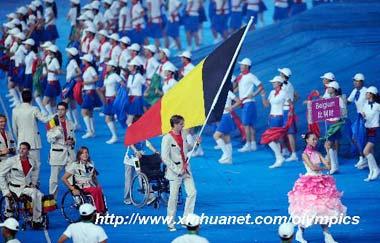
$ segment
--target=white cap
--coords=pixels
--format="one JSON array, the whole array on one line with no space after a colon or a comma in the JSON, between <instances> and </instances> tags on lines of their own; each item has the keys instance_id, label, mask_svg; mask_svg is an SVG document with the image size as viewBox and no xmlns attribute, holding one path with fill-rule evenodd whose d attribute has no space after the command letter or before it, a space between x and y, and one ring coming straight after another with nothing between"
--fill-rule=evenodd
<instances>
[{"instance_id":1,"label":"white cap","mask_svg":"<svg viewBox=\"0 0 380 243\"><path fill-rule=\"evenodd\" d=\"M140 45L136 43L133 43L129 48L128 46L128 50L133 51L138 51L136 52L140 51Z\"/></svg>"},{"instance_id":2,"label":"white cap","mask_svg":"<svg viewBox=\"0 0 380 243\"><path fill-rule=\"evenodd\" d=\"M93 60L93 56L90 54L85 54L84 56L80 57L80 59L88 62L92 62Z\"/></svg>"},{"instance_id":3,"label":"white cap","mask_svg":"<svg viewBox=\"0 0 380 243\"><path fill-rule=\"evenodd\" d=\"M51 44L52 46L52 42L48 41L45 42L40 45L42 48L48 48Z\"/></svg>"},{"instance_id":4,"label":"white cap","mask_svg":"<svg viewBox=\"0 0 380 243\"><path fill-rule=\"evenodd\" d=\"M82 10L92 10L92 6L89 4L85 4L82 8Z\"/></svg>"},{"instance_id":5,"label":"white cap","mask_svg":"<svg viewBox=\"0 0 380 243\"><path fill-rule=\"evenodd\" d=\"M13 19L17 18L17 15L15 13L11 13L5 16L8 18Z\"/></svg>"},{"instance_id":6,"label":"white cap","mask_svg":"<svg viewBox=\"0 0 380 243\"><path fill-rule=\"evenodd\" d=\"M85 12L84 15L87 19L88 20L93 20L95 16L94 15L92 11L90 10L89 10Z\"/></svg>"},{"instance_id":7,"label":"white cap","mask_svg":"<svg viewBox=\"0 0 380 243\"><path fill-rule=\"evenodd\" d=\"M368 87L366 91L367 93L371 93L377 95L378 94L378 90L375 86L371 86L369 87Z\"/></svg>"},{"instance_id":8,"label":"white cap","mask_svg":"<svg viewBox=\"0 0 380 243\"><path fill-rule=\"evenodd\" d=\"M18 8L16 12L17 13L24 15L27 14L28 11L26 7L25 6L21 6L23 7Z\"/></svg>"},{"instance_id":9,"label":"white cap","mask_svg":"<svg viewBox=\"0 0 380 243\"><path fill-rule=\"evenodd\" d=\"M15 25L20 25L21 23L19 19L14 19L10 22L13 23Z\"/></svg>"},{"instance_id":10,"label":"white cap","mask_svg":"<svg viewBox=\"0 0 380 243\"><path fill-rule=\"evenodd\" d=\"M166 48L163 48L159 50L164 53L167 58L169 58L171 53L170 54L170 50Z\"/></svg>"},{"instance_id":11,"label":"white cap","mask_svg":"<svg viewBox=\"0 0 380 243\"><path fill-rule=\"evenodd\" d=\"M335 81L333 81L327 84L328 89L329 88L334 88L336 90L340 89L339 83Z\"/></svg>"},{"instance_id":12,"label":"white cap","mask_svg":"<svg viewBox=\"0 0 380 243\"><path fill-rule=\"evenodd\" d=\"M87 32L94 33L95 34L97 32L95 28L93 26L89 26L84 30Z\"/></svg>"},{"instance_id":13,"label":"white cap","mask_svg":"<svg viewBox=\"0 0 380 243\"><path fill-rule=\"evenodd\" d=\"M106 3L110 5L112 5L112 0L104 0L104 3Z\"/></svg>"},{"instance_id":14,"label":"white cap","mask_svg":"<svg viewBox=\"0 0 380 243\"><path fill-rule=\"evenodd\" d=\"M42 5L42 2L39 0L34 0L33 3L36 7L38 7Z\"/></svg>"},{"instance_id":15,"label":"white cap","mask_svg":"<svg viewBox=\"0 0 380 243\"><path fill-rule=\"evenodd\" d=\"M293 236L294 232L294 225L291 223L284 223L279 226L278 233L281 238L289 239Z\"/></svg>"},{"instance_id":16,"label":"white cap","mask_svg":"<svg viewBox=\"0 0 380 243\"><path fill-rule=\"evenodd\" d=\"M16 231L20 230L19 229L19 224L17 220L13 218L9 218L7 219L2 223L0 223L0 227L4 227L11 230Z\"/></svg>"},{"instance_id":17,"label":"white cap","mask_svg":"<svg viewBox=\"0 0 380 243\"><path fill-rule=\"evenodd\" d=\"M280 76L275 76L272 80L268 81L272 83L278 82L283 83L284 81L284 79Z\"/></svg>"},{"instance_id":18,"label":"white cap","mask_svg":"<svg viewBox=\"0 0 380 243\"><path fill-rule=\"evenodd\" d=\"M172 63L168 62L166 63L165 63L163 67L163 71L168 71L175 72L176 70L176 68Z\"/></svg>"},{"instance_id":19,"label":"white cap","mask_svg":"<svg viewBox=\"0 0 380 243\"><path fill-rule=\"evenodd\" d=\"M105 30L103 29L99 31L98 30L98 34L104 36L108 38L108 32Z\"/></svg>"},{"instance_id":20,"label":"white cap","mask_svg":"<svg viewBox=\"0 0 380 243\"><path fill-rule=\"evenodd\" d=\"M35 41L32 39L30 38L28 39L24 41L23 40L23 44L28 44L26 45L34 46L35 45Z\"/></svg>"},{"instance_id":21,"label":"white cap","mask_svg":"<svg viewBox=\"0 0 380 243\"><path fill-rule=\"evenodd\" d=\"M158 50L157 49L155 45L145 45L144 48L145 50L149 50L150 52L154 53Z\"/></svg>"},{"instance_id":22,"label":"white cap","mask_svg":"<svg viewBox=\"0 0 380 243\"><path fill-rule=\"evenodd\" d=\"M100 6L100 2L99 1L95 1L91 3L91 5L92 9L99 10Z\"/></svg>"},{"instance_id":23,"label":"white cap","mask_svg":"<svg viewBox=\"0 0 380 243\"><path fill-rule=\"evenodd\" d=\"M248 58L244 58L243 60L239 62L239 64L244 65L251 66L252 64L251 60Z\"/></svg>"},{"instance_id":24,"label":"white cap","mask_svg":"<svg viewBox=\"0 0 380 243\"><path fill-rule=\"evenodd\" d=\"M80 3L80 0L70 0L71 3L78 4Z\"/></svg>"},{"instance_id":25,"label":"white cap","mask_svg":"<svg viewBox=\"0 0 380 243\"><path fill-rule=\"evenodd\" d=\"M15 27L14 23L10 22L6 22L8 23L4 23L3 26L9 29L11 29Z\"/></svg>"},{"instance_id":26,"label":"white cap","mask_svg":"<svg viewBox=\"0 0 380 243\"><path fill-rule=\"evenodd\" d=\"M360 81L364 81L365 80L365 76L361 73L359 73L355 74L355 76L353 78L353 80Z\"/></svg>"},{"instance_id":27,"label":"white cap","mask_svg":"<svg viewBox=\"0 0 380 243\"><path fill-rule=\"evenodd\" d=\"M184 57L190 59L191 59L192 55L191 52L187 51L182 52L179 56L182 57Z\"/></svg>"},{"instance_id":28,"label":"white cap","mask_svg":"<svg viewBox=\"0 0 380 243\"><path fill-rule=\"evenodd\" d=\"M35 23L36 17L35 15L29 15L28 20L30 21L28 22L32 22Z\"/></svg>"},{"instance_id":29,"label":"white cap","mask_svg":"<svg viewBox=\"0 0 380 243\"><path fill-rule=\"evenodd\" d=\"M288 68L279 68L278 71L284 75L289 78L292 74L291 70Z\"/></svg>"},{"instance_id":30,"label":"white cap","mask_svg":"<svg viewBox=\"0 0 380 243\"><path fill-rule=\"evenodd\" d=\"M86 15L85 17L82 13L77 19L78 20L87 20Z\"/></svg>"},{"instance_id":31,"label":"white cap","mask_svg":"<svg viewBox=\"0 0 380 243\"><path fill-rule=\"evenodd\" d=\"M114 33L108 36L110 40L111 39L117 41L119 41L119 35L116 33Z\"/></svg>"},{"instance_id":32,"label":"white cap","mask_svg":"<svg viewBox=\"0 0 380 243\"><path fill-rule=\"evenodd\" d=\"M36 11L36 6L34 4L30 4L29 6L28 4L28 8L32 10L32 11Z\"/></svg>"},{"instance_id":33,"label":"white cap","mask_svg":"<svg viewBox=\"0 0 380 243\"><path fill-rule=\"evenodd\" d=\"M20 32L15 35L13 36L21 40L24 40L26 37L24 33Z\"/></svg>"},{"instance_id":34,"label":"white cap","mask_svg":"<svg viewBox=\"0 0 380 243\"><path fill-rule=\"evenodd\" d=\"M128 65L133 66L133 65L136 66L140 66L141 64L137 57L133 58L128 64Z\"/></svg>"},{"instance_id":35,"label":"white cap","mask_svg":"<svg viewBox=\"0 0 380 243\"><path fill-rule=\"evenodd\" d=\"M185 225L191 227L195 227L200 225L201 221L201 220L200 216L191 213L187 215L185 221Z\"/></svg>"},{"instance_id":36,"label":"white cap","mask_svg":"<svg viewBox=\"0 0 380 243\"><path fill-rule=\"evenodd\" d=\"M121 38L120 37L119 42L123 43L127 45L130 45L131 41L130 38L129 38L126 36L125 36Z\"/></svg>"},{"instance_id":37,"label":"white cap","mask_svg":"<svg viewBox=\"0 0 380 243\"><path fill-rule=\"evenodd\" d=\"M117 61L115 61L111 59L112 60L110 60L105 64L109 66L117 67L119 65L115 62Z\"/></svg>"},{"instance_id":38,"label":"white cap","mask_svg":"<svg viewBox=\"0 0 380 243\"><path fill-rule=\"evenodd\" d=\"M67 52L73 56L79 55L77 54L79 53L77 49L78 48L72 47L64 49L67 51L65 52Z\"/></svg>"},{"instance_id":39,"label":"white cap","mask_svg":"<svg viewBox=\"0 0 380 243\"><path fill-rule=\"evenodd\" d=\"M14 28L10 30L9 29L9 34L13 35L14 36L18 34L19 32L20 34L20 30L18 28Z\"/></svg>"},{"instance_id":40,"label":"white cap","mask_svg":"<svg viewBox=\"0 0 380 243\"><path fill-rule=\"evenodd\" d=\"M320 78L324 79L333 80L331 81L335 80L335 76L332 72L328 72L326 73L322 76Z\"/></svg>"},{"instance_id":41,"label":"white cap","mask_svg":"<svg viewBox=\"0 0 380 243\"><path fill-rule=\"evenodd\" d=\"M88 216L92 214L96 211L96 209L93 205L88 203L86 203L82 204L79 208L79 212L81 216Z\"/></svg>"},{"instance_id":42,"label":"white cap","mask_svg":"<svg viewBox=\"0 0 380 243\"><path fill-rule=\"evenodd\" d=\"M47 48L47 50L55 53L58 52L58 49L56 45L52 44Z\"/></svg>"}]
</instances>

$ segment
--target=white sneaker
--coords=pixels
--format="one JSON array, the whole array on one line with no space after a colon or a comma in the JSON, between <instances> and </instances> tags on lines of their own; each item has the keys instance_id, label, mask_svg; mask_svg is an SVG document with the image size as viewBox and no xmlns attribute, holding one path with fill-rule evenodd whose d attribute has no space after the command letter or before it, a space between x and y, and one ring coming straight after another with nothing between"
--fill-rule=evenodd
<instances>
[{"instance_id":1,"label":"white sneaker","mask_svg":"<svg viewBox=\"0 0 380 243\"><path fill-rule=\"evenodd\" d=\"M257 143L255 142L251 142L251 146L250 147L251 151L256 151L257 149Z\"/></svg>"},{"instance_id":2,"label":"white sneaker","mask_svg":"<svg viewBox=\"0 0 380 243\"><path fill-rule=\"evenodd\" d=\"M271 169L281 167L284 161L284 159L282 156L281 158L277 158L275 162L275 163L268 167Z\"/></svg>"},{"instance_id":3,"label":"white sneaker","mask_svg":"<svg viewBox=\"0 0 380 243\"><path fill-rule=\"evenodd\" d=\"M219 163L222 164L232 164L232 158L230 157L227 157L219 159Z\"/></svg>"},{"instance_id":4,"label":"white sneaker","mask_svg":"<svg viewBox=\"0 0 380 243\"><path fill-rule=\"evenodd\" d=\"M361 157L357 163L356 162L355 167L359 169L363 169L367 167L368 167L368 162L366 158Z\"/></svg>"},{"instance_id":5,"label":"white sneaker","mask_svg":"<svg viewBox=\"0 0 380 243\"><path fill-rule=\"evenodd\" d=\"M325 243L339 243L335 241L330 233L328 233L324 232L324 234L325 238L324 236Z\"/></svg>"},{"instance_id":6,"label":"white sneaker","mask_svg":"<svg viewBox=\"0 0 380 243\"><path fill-rule=\"evenodd\" d=\"M118 138L116 137L111 137L111 139L107 140L106 143L109 144L113 144L117 142L118 140Z\"/></svg>"},{"instance_id":7,"label":"white sneaker","mask_svg":"<svg viewBox=\"0 0 380 243\"><path fill-rule=\"evenodd\" d=\"M124 202L124 204L129 205L133 204L132 203L130 199L126 199L122 202Z\"/></svg>"},{"instance_id":8,"label":"white sneaker","mask_svg":"<svg viewBox=\"0 0 380 243\"><path fill-rule=\"evenodd\" d=\"M250 145L247 143L241 148L237 150L239 151L237 152L249 152L251 149Z\"/></svg>"},{"instance_id":9,"label":"white sneaker","mask_svg":"<svg viewBox=\"0 0 380 243\"><path fill-rule=\"evenodd\" d=\"M86 138L94 137L94 134L90 132L85 132L87 133L83 135L82 138L83 139L88 139Z\"/></svg>"},{"instance_id":10,"label":"white sneaker","mask_svg":"<svg viewBox=\"0 0 380 243\"><path fill-rule=\"evenodd\" d=\"M303 237L303 232L300 230L298 230L296 234L296 238L295 236L296 241L300 242L301 243L307 243L307 242Z\"/></svg>"},{"instance_id":11,"label":"white sneaker","mask_svg":"<svg viewBox=\"0 0 380 243\"><path fill-rule=\"evenodd\" d=\"M298 157L297 157L296 153L292 153L290 157L284 160L287 162L294 161L298 161Z\"/></svg>"},{"instance_id":12,"label":"white sneaker","mask_svg":"<svg viewBox=\"0 0 380 243\"><path fill-rule=\"evenodd\" d=\"M377 169L373 171L371 176L370 179L371 180L375 180L379 177L380 173L380 170Z\"/></svg>"},{"instance_id":13,"label":"white sneaker","mask_svg":"<svg viewBox=\"0 0 380 243\"><path fill-rule=\"evenodd\" d=\"M173 232L177 230L174 224L168 224L168 230L171 232Z\"/></svg>"}]
</instances>

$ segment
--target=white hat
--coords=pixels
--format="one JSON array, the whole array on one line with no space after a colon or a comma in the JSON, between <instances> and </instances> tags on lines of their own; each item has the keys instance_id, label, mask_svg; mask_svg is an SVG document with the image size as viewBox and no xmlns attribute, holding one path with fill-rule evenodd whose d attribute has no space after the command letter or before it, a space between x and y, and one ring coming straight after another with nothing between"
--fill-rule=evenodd
<instances>
[{"instance_id":1,"label":"white hat","mask_svg":"<svg viewBox=\"0 0 380 243\"><path fill-rule=\"evenodd\" d=\"M0 227L4 227L11 230L16 231L20 230L19 229L19 224L17 220L13 218L9 218L7 219L2 223L0 223Z\"/></svg>"},{"instance_id":2,"label":"white hat","mask_svg":"<svg viewBox=\"0 0 380 243\"><path fill-rule=\"evenodd\" d=\"M20 30L17 28L11 28L13 29L9 30L9 34L14 36L18 34L19 32L20 34Z\"/></svg>"},{"instance_id":3,"label":"white hat","mask_svg":"<svg viewBox=\"0 0 380 243\"><path fill-rule=\"evenodd\" d=\"M353 80L360 81L364 81L365 80L365 76L361 73L359 73L355 74L355 76L353 78Z\"/></svg>"},{"instance_id":4,"label":"white hat","mask_svg":"<svg viewBox=\"0 0 380 243\"><path fill-rule=\"evenodd\" d=\"M78 20L87 20L86 15L85 17L82 13L77 19Z\"/></svg>"},{"instance_id":5,"label":"white hat","mask_svg":"<svg viewBox=\"0 0 380 243\"><path fill-rule=\"evenodd\" d=\"M268 81L272 83L278 82L283 83L284 81L284 79L280 76L275 76L272 80Z\"/></svg>"},{"instance_id":6,"label":"white hat","mask_svg":"<svg viewBox=\"0 0 380 243\"><path fill-rule=\"evenodd\" d=\"M377 95L378 93L378 89L374 86L369 86L371 87L367 88L366 92L369 93L371 93Z\"/></svg>"},{"instance_id":7,"label":"white hat","mask_svg":"<svg viewBox=\"0 0 380 243\"><path fill-rule=\"evenodd\" d=\"M79 53L77 49L78 48L72 47L64 49L67 51L65 52L67 52L73 56L79 55L77 54Z\"/></svg>"},{"instance_id":8,"label":"white hat","mask_svg":"<svg viewBox=\"0 0 380 243\"><path fill-rule=\"evenodd\" d=\"M292 74L291 70L288 68L279 68L278 71L283 74L287 77L289 78Z\"/></svg>"},{"instance_id":9,"label":"white hat","mask_svg":"<svg viewBox=\"0 0 380 243\"><path fill-rule=\"evenodd\" d=\"M28 39L24 41L23 40L23 44L28 44L26 45L34 46L35 45L35 41L32 39L30 38Z\"/></svg>"},{"instance_id":10,"label":"white hat","mask_svg":"<svg viewBox=\"0 0 380 243\"><path fill-rule=\"evenodd\" d=\"M191 59L192 55L191 52L187 51L182 52L179 56L182 57L184 57L190 59Z\"/></svg>"},{"instance_id":11,"label":"white hat","mask_svg":"<svg viewBox=\"0 0 380 243\"><path fill-rule=\"evenodd\" d=\"M281 238L289 239L293 236L294 232L294 225L291 223L284 223L279 226L278 233Z\"/></svg>"},{"instance_id":12,"label":"white hat","mask_svg":"<svg viewBox=\"0 0 380 243\"><path fill-rule=\"evenodd\" d=\"M129 48L128 46L128 50L132 51L136 51L139 52L140 50L140 45L136 43L133 43Z\"/></svg>"},{"instance_id":13,"label":"white hat","mask_svg":"<svg viewBox=\"0 0 380 243\"><path fill-rule=\"evenodd\" d=\"M334 88L336 90L340 89L339 83L335 81L333 81L327 84L328 89L329 88Z\"/></svg>"},{"instance_id":14,"label":"white hat","mask_svg":"<svg viewBox=\"0 0 380 243\"><path fill-rule=\"evenodd\" d=\"M111 39L117 41L119 41L119 35L116 33L114 33L108 36L110 40Z\"/></svg>"},{"instance_id":15,"label":"white hat","mask_svg":"<svg viewBox=\"0 0 380 243\"><path fill-rule=\"evenodd\" d=\"M93 56L90 54L85 54L84 56L80 57L80 59L88 62L92 62L93 60Z\"/></svg>"},{"instance_id":16,"label":"white hat","mask_svg":"<svg viewBox=\"0 0 380 243\"><path fill-rule=\"evenodd\" d=\"M19 19L14 19L10 22L13 23L15 25L20 25L21 23Z\"/></svg>"},{"instance_id":17,"label":"white hat","mask_svg":"<svg viewBox=\"0 0 380 243\"><path fill-rule=\"evenodd\" d=\"M176 68L172 63L168 62L166 63L165 63L163 67L163 71L167 71L174 72L176 71Z\"/></svg>"},{"instance_id":18,"label":"white hat","mask_svg":"<svg viewBox=\"0 0 380 243\"><path fill-rule=\"evenodd\" d=\"M104 36L108 38L108 32L105 30L103 29L99 31L98 30L98 34Z\"/></svg>"},{"instance_id":19,"label":"white hat","mask_svg":"<svg viewBox=\"0 0 380 243\"><path fill-rule=\"evenodd\" d=\"M88 216L92 214L96 211L96 209L93 205L88 203L86 203L82 204L79 208L79 212L81 216Z\"/></svg>"},{"instance_id":20,"label":"white hat","mask_svg":"<svg viewBox=\"0 0 380 243\"><path fill-rule=\"evenodd\" d=\"M244 65L251 66L252 64L251 60L248 58L244 58L243 60L239 62L239 64Z\"/></svg>"},{"instance_id":21,"label":"white hat","mask_svg":"<svg viewBox=\"0 0 380 243\"><path fill-rule=\"evenodd\" d=\"M23 7L18 8L16 12L17 13L24 15L27 14L28 11L26 7L25 6L21 6Z\"/></svg>"},{"instance_id":22,"label":"white hat","mask_svg":"<svg viewBox=\"0 0 380 243\"><path fill-rule=\"evenodd\" d=\"M29 15L28 19L29 21L30 22L31 22L35 23L36 19L36 16L34 15Z\"/></svg>"},{"instance_id":23,"label":"white hat","mask_svg":"<svg viewBox=\"0 0 380 243\"><path fill-rule=\"evenodd\" d=\"M82 10L92 10L92 6L89 4L85 4L82 8Z\"/></svg>"},{"instance_id":24,"label":"white hat","mask_svg":"<svg viewBox=\"0 0 380 243\"><path fill-rule=\"evenodd\" d=\"M187 215L185 221L185 225L189 227L195 227L200 225L201 221L201 220L200 216L191 213Z\"/></svg>"},{"instance_id":25,"label":"white hat","mask_svg":"<svg viewBox=\"0 0 380 243\"><path fill-rule=\"evenodd\" d=\"M145 45L144 48L145 50L149 50L150 52L154 53L158 50L157 49L155 45Z\"/></svg>"},{"instance_id":26,"label":"white hat","mask_svg":"<svg viewBox=\"0 0 380 243\"><path fill-rule=\"evenodd\" d=\"M48 48L51 44L52 46L52 42L48 41L45 42L40 45L42 48Z\"/></svg>"},{"instance_id":27,"label":"white hat","mask_svg":"<svg viewBox=\"0 0 380 243\"><path fill-rule=\"evenodd\" d=\"M95 16L94 15L92 11L91 10L87 10L89 11L84 12L84 16L89 20L93 20Z\"/></svg>"},{"instance_id":28,"label":"white hat","mask_svg":"<svg viewBox=\"0 0 380 243\"><path fill-rule=\"evenodd\" d=\"M39 0L34 0L33 3L36 7L38 7L42 5L41 1Z\"/></svg>"},{"instance_id":29,"label":"white hat","mask_svg":"<svg viewBox=\"0 0 380 243\"><path fill-rule=\"evenodd\" d=\"M95 1L91 3L91 5L92 9L99 10L100 6L100 2L99 1Z\"/></svg>"},{"instance_id":30,"label":"white hat","mask_svg":"<svg viewBox=\"0 0 380 243\"><path fill-rule=\"evenodd\" d=\"M89 26L84 30L87 32L94 33L95 34L97 32L95 28L93 26Z\"/></svg>"},{"instance_id":31,"label":"white hat","mask_svg":"<svg viewBox=\"0 0 380 243\"><path fill-rule=\"evenodd\" d=\"M11 13L5 16L8 18L13 19L17 18L17 15L15 13Z\"/></svg>"},{"instance_id":32,"label":"white hat","mask_svg":"<svg viewBox=\"0 0 380 243\"><path fill-rule=\"evenodd\" d=\"M110 60L105 64L109 66L117 67L119 65L115 62L117 61L115 61L111 59L112 60Z\"/></svg>"},{"instance_id":33,"label":"white hat","mask_svg":"<svg viewBox=\"0 0 380 243\"><path fill-rule=\"evenodd\" d=\"M15 35L13 36L21 40L24 40L26 37L24 33L20 32Z\"/></svg>"},{"instance_id":34,"label":"white hat","mask_svg":"<svg viewBox=\"0 0 380 243\"><path fill-rule=\"evenodd\" d=\"M55 53L58 52L58 49L56 45L52 44L47 48L47 50Z\"/></svg>"},{"instance_id":35,"label":"white hat","mask_svg":"<svg viewBox=\"0 0 380 243\"><path fill-rule=\"evenodd\" d=\"M91 27L95 29L96 29L96 28L95 24L91 21L90 20L86 20L84 23L85 28Z\"/></svg>"},{"instance_id":36,"label":"white hat","mask_svg":"<svg viewBox=\"0 0 380 243\"><path fill-rule=\"evenodd\" d=\"M126 36L125 36L121 38L120 37L119 42L123 43L127 45L130 45L131 41L130 38L129 38Z\"/></svg>"},{"instance_id":37,"label":"white hat","mask_svg":"<svg viewBox=\"0 0 380 243\"><path fill-rule=\"evenodd\" d=\"M136 66L140 66L141 64L138 58L136 57L132 59L128 64L128 65L132 66L132 65Z\"/></svg>"},{"instance_id":38,"label":"white hat","mask_svg":"<svg viewBox=\"0 0 380 243\"><path fill-rule=\"evenodd\" d=\"M3 26L9 29L11 29L15 27L14 23L10 22L6 22L8 23L4 23Z\"/></svg>"},{"instance_id":39,"label":"white hat","mask_svg":"<svg viewBox=\"0 0 380 243\"><path fill-rule=\"evenodd\" d=\"M71 3L78 4L80 3L80 0L70 0Z\"/></svg>"},{"instance_id":40,"label":"white hat","mask_svg":"<svg viewBox=\"0 0 380 243\"><path fill-rule=\"evenodd\" d=\"M32 10L32 11L36 11L36 7L37 8L34 4L30 4L29 6L28 4L28 8Z\"/></svg>"},{"instance_id":41,"label":"white hat","mask_svg":"<svg viewBox=\"0 0 380 243\"><path fill-rule=\"evenodd\" d=\"M112 5L112 0L104 0L103 2L108 4L111 5Z\"/></svg>"},{"instance_id":42,"label":"white hat","mask_svg":"<svg viewBox=\"0 0 380 243\"><path fill-rule=\"evenodd\" d=\"M319 78L326 79L331 80L331 81L335 80L335 76L332 72L328 72L326 73L322 76Z\"/></svg>"},{"instance_id":43,"label":"white hat","mask_svg":"<svg viewBox=\"0 0 380 243\"><path fill-rule=\"evenodd\" d=\"M163 48L159 50L164 53L167 58L169 58L171 53L170 54L170 50L166 48Z\"/></svg>"}]
</instances>

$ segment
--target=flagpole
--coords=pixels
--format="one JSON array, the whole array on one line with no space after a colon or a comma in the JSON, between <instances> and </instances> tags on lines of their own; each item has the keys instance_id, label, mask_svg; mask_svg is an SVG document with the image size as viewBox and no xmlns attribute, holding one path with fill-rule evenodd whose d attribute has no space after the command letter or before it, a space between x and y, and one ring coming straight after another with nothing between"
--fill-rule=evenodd
<instances>
[{"instance_id":1,"label":"flagpole","mask_svg":"<svg viewBox=\"0 0 380 243\"><path fill-rule=\"evenodd\" d=\"M238 45L230 63L222 81L222 82L214 99L210 109L205 120L197 137L196 141L193 146L188 157L188 163L189 163L197 145L199 139L201 135L202 134L206 124L210 117L212 112L214 109L219 97L222 90L232 68L235 61L236 60L242 45L247 34L253 22L254 17L252 15L248 23L241 39Z\"/></svg>"}]
</instances>

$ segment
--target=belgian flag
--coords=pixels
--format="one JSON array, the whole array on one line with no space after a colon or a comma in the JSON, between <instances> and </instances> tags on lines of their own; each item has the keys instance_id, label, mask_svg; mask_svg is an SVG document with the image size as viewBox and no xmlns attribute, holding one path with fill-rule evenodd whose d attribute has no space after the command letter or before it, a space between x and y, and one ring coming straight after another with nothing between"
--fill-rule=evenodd
<instances>
[{"instance_id":1,"label":"belgian flag","mask_svg":"<svg viewBox=\"0 0 380 243\"><path fill-rule=\"evenodd\" d=\"M59 126L59 119L57 115L55 115L46 125L46 127L47 131L48 131L53 128L57 126Z\"/></svg>"},{"instance_id":2,"label":"belgian flag","mask_svg":"<svg viewBox=\"0 0 380 243\"><path fill-rule=\"evenodd\" d=\"M212 108L212 112L209 121L217 121L221 118L225 104L228 91L231 85L230 81L236 58L241 46L242 39L245 33L246 27L243 27L232 35L204 59L188 74L184 78L150 108L142 117L127 128L125 139L125 145L127 146L159 135L168 133L171 129L170 124L170 118L175 114L183 116L185 120L185 128L189 128L201 125L206 121L207 116ZM224 84L219 95L215 105L213 103L223 82L224 77L227 73L228 69L232 63L232 67L229 71L227 80Z\"/></svg>"}]
</instances>

